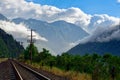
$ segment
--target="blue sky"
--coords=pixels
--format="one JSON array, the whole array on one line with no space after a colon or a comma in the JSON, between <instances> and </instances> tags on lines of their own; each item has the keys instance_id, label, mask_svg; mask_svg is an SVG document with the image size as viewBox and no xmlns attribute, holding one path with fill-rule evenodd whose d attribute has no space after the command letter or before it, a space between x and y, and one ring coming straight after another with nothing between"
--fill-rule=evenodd
<instances>
[{"instance_id":1,"label":"blue sky","mask_svg":"<svg viewBox=\"0 0 120 80\"><path fill-rule=\"evenodd\" d=\"M37 3L43 5L49 5L54 6L58 8L66 8L75 7L79 8L85 12L85 13L90 14L107 14L111 16L120 17L120 4L116 1L118 0L26 0L29 1L34 1L32 2Z\"/></svg>"},{"instance_id":2,"label":"blue sky","mask_svg":"<svg viewBox=\"0 0 120 80\"><path fill-rule=\"evenodd\" d=\"M31 0L27 0L27 3L26 0L25 0L0 0L0 13L7 17L7 18L11 20L16 18L31 19L31 18L34 19L48 22L50 23L61 20L74 24L80 27L84 30L91 34L91 37L88 37L91 39L97 39L96 36L97 36L102 32L109 29L111 30L111 27L118 25L120 20L120 1L118 4L117 0ZM26 39L23 37L29 34L25 31L29 28L22 24L16 24L8 22L2 21L4 22L0 22L1 24L1 26L0 27L6 31L9 31L14 37L18 38L19 34L20 35L19 38L23 39ZM114 38L119 37L119 31L116 32L110 36L106 37L105 35L106 38L103 37L102 39L98 38L98 42L99 41L104 41ZM41 37L38 33L38 39L45 41L47 41L47 39L43 37ZM2 25L9 25L8 28L7 28ZM69 44L70 46L72 45L77 43L71 43ZM31 1L33 1L33 3L28 3ZM48 47L49 46L45 44L45 46L46 46ZM41 47L41 45L37 45L40 47ZM44 6L44 5L48 5L48 6ZM50 4L52 6L49 6ZM65 50L67 48L66 46ZM70 8L73 7L75 8ZM77 42L78 43L79 39ZM92 41L94 40L90 40ZM41 5L38 5L39 4ZM53 7L54 6L56 7ZM94 15L95 14L97 15Z\"/></svg>"}]
</instances>

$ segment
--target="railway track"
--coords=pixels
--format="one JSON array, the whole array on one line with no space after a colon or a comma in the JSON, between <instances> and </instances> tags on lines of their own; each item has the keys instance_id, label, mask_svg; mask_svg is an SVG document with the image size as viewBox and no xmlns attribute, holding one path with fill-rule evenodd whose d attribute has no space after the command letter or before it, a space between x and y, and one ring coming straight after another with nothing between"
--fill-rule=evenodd
<instances>
[{"instance_id":1,"label":"railway track","mask_svg":"<svg viewBox=\"0 0 120 80\"><path fill-rule=\"evenodd\" d=\"M35 71L32 69L22 64L12 60L10 60L10 62L12 66L10 67L12 67L10 73L11 71L11 76L10 74L11 78L10 76L11 80L51 80L51 79L41 74L36 71Z\"/></svg>"}]
</instances>

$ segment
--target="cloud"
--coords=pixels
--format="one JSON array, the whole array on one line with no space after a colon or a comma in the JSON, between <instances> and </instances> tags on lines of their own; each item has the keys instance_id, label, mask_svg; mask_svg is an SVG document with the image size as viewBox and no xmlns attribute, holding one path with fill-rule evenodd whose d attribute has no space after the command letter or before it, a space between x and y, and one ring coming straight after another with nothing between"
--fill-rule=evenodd
<instances>
[{"instance_id":1,"label":"cloud","mask_svg":"<svg viewBox=\"0 0 120 80\"><path fill-rule=\"evenodd\" d=\"M105 28L100 28L102 27L97 28L91 36L89 41L94 42L107 42L115 39L116 40L120 40L120 36L119 33L120 35L120 30L119 26L111 26L113 27Z\"/></svg>"},{"instance_id":2,"label":"cloud","mask_svg":"<svg viewBox=\"0 0 120 80\"><path fill-rule=\"evenodd\" d=\"M93 31L97 29L95 28L102 27L108 27L106 28L120 24L119 23L119 18L115 17L109 16L106 14L102 14L100 15L96 14L92 16L90 22L90 23L86 28L86 30L90 33L95 32Z\"/></svg>"},{"instance_id":3,"label":"cloud","mask_svg":"<svg viewBox=\"0 0 120 80\"><path fill-rule=\"evenodd\" d=\"M29 18L38 19L43 21L52 22L60 20L62 20L72 23L78 23L83 26L87 26L89 23L90 18L91 16L87 14L86 14L81 10L78 8L70 7L72 8L64 9L60 9L53 6L43 5L38 4L31 2L27 2L24 0L1 0L0 5L0 13L1 13L8 17L9 18L13 19L14 18L20 17L23 18L27 18L27 19Z\"/></svg>"},{"instance_id":4,"label":"cloud","mask_svg":"<svg viewBox=\"0 0 120 80\"><path fill-rule=\"evenodd\" d=\"M113 26L106 28L108 27L97 27L95 31L93 33L86 37L81 40L78 41L73 44L80 44L78 43L83 44L89 42L108 42L112 40L120 40L120 26L116 25L117 26Z\"/></svg>"},{"instance_id":5,"label":"cloud","mask_svg":"<svg viewBox=\"0 0 120 80\"><path fill-rule=\"evenodd\" d=\"M0 13L4 14L6 16L11 19L20 17L23 18L27 18L25 19L31 18L40 20L50 22L58 21L59 20L63 20L77 25L81 27L86 31L90 33L93 33L91 32L95 30L94 29L101 26L105 26L106 27L112 25L116 25L118 22L118 18L110 16L106 15L108 14L104 14L98 15L99 14L92 15L84 13L81 9L73 7L66 9L60 9L56 7L47 5L42 5L31 2L28 2L24 0L1 0L0 5Z\"/></svg>"},{"instance_id":6,"label":"cloud","mask_svg":"<svg viewBox=\"0 0 120 80\"><path fill-rule=\"evenodd\" d=\"M14 36L15 39L19 40L20 39L27 40L27 38L30 33L28 32L31 32L27 30L31 30L24 25L22 24L16 24L12 22L2 21L0 21L0 28L7 32L8 33ZM37 40L46 41L47 41L47 39L43 37L41 37L38 33L34 32L33 31L33 35L36 35L35 39Z\"/></svg>"}]
</instances>

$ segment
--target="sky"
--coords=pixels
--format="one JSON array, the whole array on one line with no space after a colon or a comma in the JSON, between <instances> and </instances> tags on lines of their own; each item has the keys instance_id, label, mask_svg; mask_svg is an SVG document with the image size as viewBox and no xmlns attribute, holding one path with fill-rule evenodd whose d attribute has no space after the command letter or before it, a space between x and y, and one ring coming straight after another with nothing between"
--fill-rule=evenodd
<instances>
[{"instance_id":1,"label":"sky","mask_svg":"<svg viewBox=\"0 0 120 80\"><path fill-rule=\"evenodd\" d=\"M2 14L11 20L17 18L29 19L30 18L43 21L50 23L61 20L74 24L81 28L90 34L91 37L90 38L91 39L95 39L98 34L107 30L109 31L111 27L114 27L120 23L120 0L0 0L0 14ZM26 35L23 34L28 34L28 32L26 31L28 28L28 26L21 23L22 24L16 24L12 22L6 21L0 21L0 28L11 34L17 39L19 34L20 35L19 38L24 39ZM118 30L115 32L110 36L106 37L106 36L101 39L98 36L98 41L108 41L112 38L115 38L119 36L120 39L119 30ZM38 35L38 39L42 41L49 42L47 39L41 36L39 36L41 35L36 33L34 34ZM8 26L6 28L6 25L10 25ZM89 38L86 38L88 40Z\"/></svg>"},{"instance_id":2,"label":"sky","mask_svg":"<svg viewBox=\"0 0 120 80\"><path fill-rule=\"evenodd\" d=\"M118 0L27 0L28 2L33 1L35 3L43 5L49 5L57 7L62 9L66 9L72 7L80 8L82 10L86 13L89 14L93 15L94 14L107 14L111 16L120 17L120 0L116 1Z\"/></svg>"},{"instance_id":3,"label":"sky","mask_svg":"<svg viewBox=\"0 0 120 80\"><path fill-rule=\"evenodd\" d=\"M71 0L1 0L0 5L0 13L1 13L5 16L10 19L18 18L22 18L27 19L31 18L43 21L50 22L48 23L54 22L59 20L63 20L67 22L72 23L76 25L77 25L82 28L86 31L91 34L97 27L104 26L104 27L118 25L120 20L119 21L120 15L120 1L118 0L73 0L75 1Z\"/></svg>"}]
</instances>

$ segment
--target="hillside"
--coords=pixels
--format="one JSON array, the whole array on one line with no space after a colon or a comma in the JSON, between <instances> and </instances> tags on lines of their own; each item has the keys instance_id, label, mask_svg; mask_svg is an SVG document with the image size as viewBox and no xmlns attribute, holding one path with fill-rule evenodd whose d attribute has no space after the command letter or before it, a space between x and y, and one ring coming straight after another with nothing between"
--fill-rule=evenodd
<instances>
[{"instance_id":1,"label":"hillside","mask_svg":"<svg viewBox=\"0 0 120 80\"><path fill-rule=\"evenodd\" d=\"M73 54L77 54L84 55L86 53L91 53L89 54L97 53L101 55L103 55L105 53L110 53L114 55L120 55L120 41L113 40L109 42L102 42L104 43L98 42L91 42L84 44L80 44L68 51L69 53Z\"/></svg>"},{"instance_id":2,"label":"hillside","mask_svg":"<svg viewBox=\"0 0 120 80\"><path fill-rule=\"evenodd\" d=\"M8 20L4 15L0 14L0 20Z\"/></svg>"},{"instance_id":3,"label":"hillside","mask_svg":"<svg viewBox=\"0 0 120 80\"><path fill-rule=\"evenodd\" d=\"M116 27L113 27L97 34L95 34L89 37L87 41L86 39L87 42L81 43L68 51L69 53L73 54L77 54L84 55L86 53L91 53L89 54L97 53L101 55L105 53L110 53L114 55L120 55L120 34L119 36L120 32L120 27L118 26L114 26Z\"/></svg>"},{"instance_id":4,"label":"hillside","mask_svg":"<svg viewBox=\"0 0 120 80\"><path fill-rule=\"evenodd\" d=\"M0 57L4 57L13 56L13 58L16 54L16 56L20 54L23 50L24 49L16 40L15 41L13 37L5 32L1 29L0 30Z\"/></svg>"}]
</instances>

